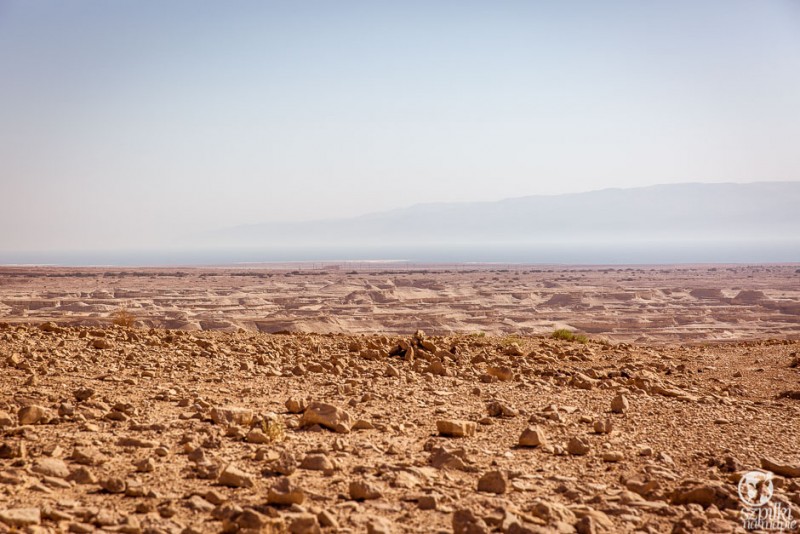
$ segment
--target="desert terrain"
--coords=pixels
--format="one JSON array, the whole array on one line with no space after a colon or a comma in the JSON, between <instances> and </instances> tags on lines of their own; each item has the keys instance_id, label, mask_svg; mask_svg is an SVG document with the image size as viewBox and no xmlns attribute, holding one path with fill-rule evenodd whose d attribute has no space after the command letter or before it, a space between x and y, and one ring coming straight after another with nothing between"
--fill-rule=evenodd
<instances>
[{"instance_id":1,"label":"desert terrain","mask_svg":"<svg viewBox=\"0 0 800 534\"><path fill-rule=\"evenodd\" d=\"M799 342L785 340L725 343L702 346L565 341L541 337L304 334L277 335L252 332L165 331L160 329L67 327L45 322L40 326L4 325L0 333L0 531L69 532L394 532L518 533L539 532L742 532L737 483L743 472L762 467L776 473L774 498L800 519L800 379Z\"/></svg>"},{"instance_id":2,"label":"desert terrain","mask_svg":"<svg viewBox=\"0 0 800 534\"><path fill-rule=\"evenodd\" d=\"M792 522L800 519L800 290L798 266L704 266L607 268L450 266L425 269L367 265L268 269L129 269L3 268L0 280L0 532L251 533L465 533L745 532L738 482L755 468L774 474L771 504L783 507ZM583 332L589 340L553 338L556 327ZM118 324L123 308L131 313L129 325Z\"/></svg>"},{"instance_id":3,"label":"desert terrain","mask_svg":"<svg viewBox=\"0 0 800 534\"><path fill-rule=\"evenodd\" d=\"M419 328L431 334L471 333L528 335L549 333L558 328L567 328L610 340L656 342L707 341L800 337L800 265L753 265L597 267L464 265L424 266L361 263L275 265L270 268L90 269L0 267L0 320L12 323L56 322L65 325L103 326L121 308L132 312L141 326L187 330L342 333L412 333Z\"/></svg>"}]
</instances>

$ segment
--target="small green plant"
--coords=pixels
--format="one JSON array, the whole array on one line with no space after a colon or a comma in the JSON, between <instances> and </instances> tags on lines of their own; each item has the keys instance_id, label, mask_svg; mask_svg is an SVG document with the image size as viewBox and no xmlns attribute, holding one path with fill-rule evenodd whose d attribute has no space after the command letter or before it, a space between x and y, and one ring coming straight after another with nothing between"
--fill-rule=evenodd
<instances>
[{"instance_id":1,"label":"small green plant","mask_svg":"<svg viewBox=\"0 0 800 534\"><path fill-rule=\"evenodd\" d=\"M584 344L588 342L588 337L582 334L576 334L570 330L564 329L557 329L551 334L551 338L559 340L574 342L584 343Z\"/></svg>"},{"instance_id":2,"label":"small green plant","mask_svg":"<svg viewBox=\"0 0 800 534\"><path fill-rule=\"evenodd\" d=\"M514 335L507 335L500 340L501 345L505 346L509 346L515 343L518 344L522 343L524 341L521 337Z\"/></svg>"},{"instance_id":3,"label":"small green plant","mask_svg":"<svg viewBox=\"0 0 800 534\"><path fill-rule=\"evenodd\" d=\"M134 326L136 321L136 317L130 312L124 308L117 311L112 314L112 324L119 326L126 327L130 328Z\"/></svg>"}]
</instances>

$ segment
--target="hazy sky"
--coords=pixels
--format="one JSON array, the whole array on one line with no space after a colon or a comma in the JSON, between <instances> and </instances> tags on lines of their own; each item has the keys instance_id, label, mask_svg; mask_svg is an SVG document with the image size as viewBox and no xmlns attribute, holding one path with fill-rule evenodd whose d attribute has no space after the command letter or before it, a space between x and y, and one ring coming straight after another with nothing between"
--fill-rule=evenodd
<instances>
[{"instance_id":1,"label":"hazy sky","mask_svg":"<svg viewBox=\"0 0 800 534\"><path fill-rule=\"evenodd\" d=\"M264 221L353 215L428 201L478 200L674 182L800 180L800 2L794 1L481 1L252 1L0 0L0 250L61 248L136 247L166 243L193 231Z\"/></svg>"}]
</instances>

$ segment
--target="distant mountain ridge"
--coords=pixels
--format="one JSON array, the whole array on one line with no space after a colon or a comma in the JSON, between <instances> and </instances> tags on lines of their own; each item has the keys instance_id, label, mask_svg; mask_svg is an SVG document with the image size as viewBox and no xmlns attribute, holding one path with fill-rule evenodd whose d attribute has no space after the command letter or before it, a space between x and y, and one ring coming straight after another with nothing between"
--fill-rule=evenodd
<instances>
[{"instance_id":1,"label":"distant mountain ridge","mask_svg":"<svg viewBox=\"0 0 800 534\"><path fill-rule=\"evenodd\" d=\"M728 183L693 183L660 185L627 189L606 189L582 193L545 196L528 196L497 201L452 203L429 203L349 218L285 223L268 223L230 228L207 237L215 244L233 246L283 246L287 245L362 246L505 243L509 244L612 241L791 240L800 240L800 182L759 182L746 184Z\"/></svg>"}]
</instances>

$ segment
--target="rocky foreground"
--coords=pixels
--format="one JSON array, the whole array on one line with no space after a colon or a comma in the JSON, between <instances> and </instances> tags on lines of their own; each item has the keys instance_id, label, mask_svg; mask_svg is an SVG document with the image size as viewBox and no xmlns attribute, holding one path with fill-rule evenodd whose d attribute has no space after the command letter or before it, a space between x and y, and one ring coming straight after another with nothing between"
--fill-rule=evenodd
<instances>
[{"instance_id":1,"label":"rocky foreground","mask_svg":"<svg viewBox=\"0 0 800 534\"><path fill-rule=\"evenodd\" d=\"M701 346L644 346L591 341L585 344L542 337L423 336L373 336L192 332L122 328L65 328L49 324L0 326L0 530L92 532L97 529L122 532L457 532L742 532L737 483L743 472L761 467L776 473L774 501L785 504L800 519L800 341L767 341Z\"/></svg>"}]
</instances>

